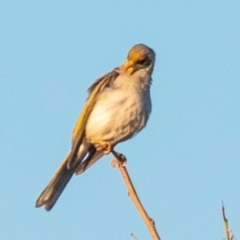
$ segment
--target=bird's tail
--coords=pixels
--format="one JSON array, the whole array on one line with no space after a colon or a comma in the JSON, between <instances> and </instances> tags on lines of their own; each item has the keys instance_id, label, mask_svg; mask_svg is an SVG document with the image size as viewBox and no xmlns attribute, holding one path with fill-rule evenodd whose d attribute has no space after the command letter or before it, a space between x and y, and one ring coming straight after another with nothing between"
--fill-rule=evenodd
<instances>
[{"instance_id":1,"label":"bird's tail","mask_svg":"<svg viewBox=\"0 0 240 240\"><path fill-rule=\"evenodd\" d=\"M68 156L67 156L62 163L50 181L46 187L40 195L36 202L36 207L40 207L44 205L45 205L45 209L48 211L52 210L51 209L54 205L74 173L77 167L77 165L73 167L70 169L67 168L67 160Z\"/></svg>"},{"instance_id":2,"label":"bird's tail","mask_svg":"<svg viewBox=\"0 0 240 240\"><path fill-rule=\"evenodd\" d=\"M78 164L73 165L69 170L68 167L68 154L66 157L63 161L54 175L46 187L43 191L38 198L36 202L36 207L40 207L44 205L45 205L45 210L50 211L56 202L69 181L74 173L79 174L83 173L86 169L87 169L101 157L104 155L100 152L96 152L96 150L92 145L88 150L88 155L86 159L82 162L81 162L84 155L82 155L80 159L77 159Z\"/></svg>"}]
</instances>

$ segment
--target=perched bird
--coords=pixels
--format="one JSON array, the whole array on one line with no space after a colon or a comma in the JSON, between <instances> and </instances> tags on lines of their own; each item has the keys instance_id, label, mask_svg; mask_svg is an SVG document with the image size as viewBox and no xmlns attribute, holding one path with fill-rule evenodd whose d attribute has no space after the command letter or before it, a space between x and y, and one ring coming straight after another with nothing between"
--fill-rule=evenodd
<instances>
[{"instance_id":1,"label":"perched bird","mask_svg":"<svg viewBox=\"0 0 240 240\"><path fill-rule=\"evenodd\" d=\"M153 71L155 60L155 54L153 50L144 44L137 44L131 48L128 54L127 59L123 65L117 68L98 79L89 87L89 95L85 105L73 131L72 138L72 145L71 149L48 184L39 197L36 202L36 208L45 205L45 209L49 211L54 205L73 174L79 174L83 172L104 155L112 151L115 145L132 137L144 127L148 121L151 110L150 85L152 80L151 76Z\"/></svg>"}]
</instances>

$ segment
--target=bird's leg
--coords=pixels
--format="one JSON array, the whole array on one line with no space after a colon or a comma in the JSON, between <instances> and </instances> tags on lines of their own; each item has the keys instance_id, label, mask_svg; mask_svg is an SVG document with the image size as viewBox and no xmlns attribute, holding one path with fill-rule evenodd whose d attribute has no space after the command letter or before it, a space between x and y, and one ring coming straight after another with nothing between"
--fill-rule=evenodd
<instances>
[{"instance_id":1,"label":"bird's leg","mask_svg":"<svg viewBox=\"0 0 240 240\"><path fill-rule=\"evenodd\" d=\"M111 151L115 158L112 160L111 165L114 167L118 167L120 166L125 167L127 163L127 159L126 158L123 154L116 152L113 148L112 151Z\"/></svg>"},{"instance_id":2,"label":"bird's leg","mask_svg":"<svg viewBox=\"0 0 240 240\"><path fill-rule=\"evenodd\" d=\"M113 145L109 142L95 139L91 139L90 142L93 143L96 149L96 151L102 151L105 155L109 154L112 150L113 149Z\"/></svg>"}]
</instances>

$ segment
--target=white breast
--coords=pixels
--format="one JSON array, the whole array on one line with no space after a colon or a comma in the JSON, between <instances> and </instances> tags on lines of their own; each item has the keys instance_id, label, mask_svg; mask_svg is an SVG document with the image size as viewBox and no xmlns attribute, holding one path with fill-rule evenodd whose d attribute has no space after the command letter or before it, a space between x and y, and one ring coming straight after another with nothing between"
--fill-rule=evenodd
<instances>
[{"instance_id":1,"label":"white breast","mask_svg":"<svg viewBox=\"0 0 240 240\"><path fill-rule=\"evenodd\" d=\"M129 79L128 80L129 76L120 76L115 80L116 82L112 88L107 88L101 93L97 99L96 103L89 117L88 122L86 128L86 135L87 139L95 139L103 141L108 141L114 144L127 139L131 137L138 132L145 126L151 111L151 102L150 98L149 89L144 89L139 88L139 84Z\"/></svg>"}]
</instances>

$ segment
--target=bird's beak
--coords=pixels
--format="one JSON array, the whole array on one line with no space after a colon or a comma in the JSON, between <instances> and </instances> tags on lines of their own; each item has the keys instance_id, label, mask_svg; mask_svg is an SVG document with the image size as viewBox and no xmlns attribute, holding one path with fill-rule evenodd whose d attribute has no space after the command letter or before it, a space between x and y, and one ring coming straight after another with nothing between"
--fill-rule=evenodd
<instances>
[{"instance_id":1,"label":"bird's beak","mask_svg":"<svg viewBox=\"0 0 240 240\"><path fill-rule=\"evenodd\" d=\"M132 74L134 70L133 65L134 67L134 62L132 60L128 60L128 58L123 65L123 71L128 73L131 74Z\"/></svg>"}]
</instances>

